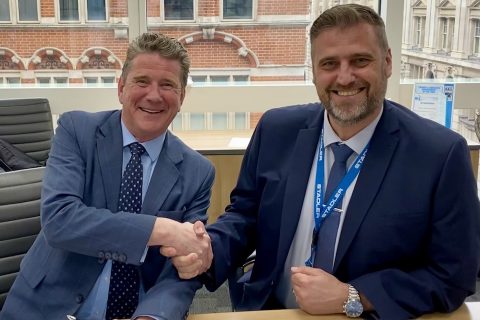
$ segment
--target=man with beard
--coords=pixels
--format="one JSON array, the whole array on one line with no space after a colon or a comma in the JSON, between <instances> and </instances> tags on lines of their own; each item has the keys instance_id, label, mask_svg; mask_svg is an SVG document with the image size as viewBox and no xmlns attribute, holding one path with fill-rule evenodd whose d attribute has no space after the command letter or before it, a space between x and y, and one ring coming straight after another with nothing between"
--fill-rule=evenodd
<instances>
[{"instance_id":1,"label":"man with beard","mask_svg":"<svg viewBox=\"0 0 480 320\"><path fill-rule=\"evenodd\" d=\"M418 116L406 108L385 99L387 81L392 71L392 59L382 19L370 8L353 4L337 6L322 13L312 26L310 33L314 83L321 103L274 109L264 114L246 151L237 185L231 195L231 203L217 222L206 228L212 240L214 258L212 268L203 276L207 289L214 290L230 276L255 249L257 254L254 266L235 283L230 282L235 310L253 310L279 308L300 308L311 314L328 314L343 313L352 318L369 312L383 319L405 319L432 312L450 312L459 307L467 296L474 292L479 263L480 241L480 206L466 142L461 136L442 126ZM182 277L186 278L196 275L195 256L179 256L172 258Z\"/></svg>"}]
</instances>

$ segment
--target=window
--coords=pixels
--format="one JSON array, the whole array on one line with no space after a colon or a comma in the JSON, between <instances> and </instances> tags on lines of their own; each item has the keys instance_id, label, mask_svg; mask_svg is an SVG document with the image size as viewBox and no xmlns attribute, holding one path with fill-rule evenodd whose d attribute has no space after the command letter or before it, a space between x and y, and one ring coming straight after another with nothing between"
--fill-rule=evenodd
<instances>
[{"instance_id":1,"label":"window","mask_svg":"<svg viewBox=\"0 0 480 320\"><path fill-rule=\"evenodd\" d=\"M115 76L86 76L84 79L84 83L88 86L96 86L99 84L105 84L109 85L116 84L116 81Z\"/></svg>"},{"instance_id":2,"label":"window","mask_svg":"<svg viewBox=\"0 0 480 320\"><path fill-rule=\"evenodd\" d=\"M190 116L190 130L205 130L205 114L203 113L191 113Z\"/></svg>"},{"instance_id":3,"label":"window","mask_svg":"<svg viewBox=\"0 0 480 320\"><path fill-rule=\"evenodd\" d=\"M55 76L51 77L47 76L41 76L36 78L36 81L39 86L46 87L52 86L54 84L57 86L66 86L68 83L68 78L63 76Z\"/></svg>"},{"instance_id":4,"label":"window","mask_svg":"<svg viewBox=\"0 0 480 320\"><path fill-rule=\"evenodd\" d=\"M244 112L236 112L234 113L235 121L235 129L238 130L242 130L247 128L247 114Z\"/></svg>"},{"instance_id":5,"label":"window","mask_svg":"<svg viewBox=\"0 0 480 320\"><path fill-rule=\"evenodd\" d=\"M38 4L37 0L18 0L18 13L19 21L38 21Z\"/></svg>"},{"instance_id":6,"label":"window","mask_svg":"<svg viewBox=\"0 0 480 320\"><path fill-rule=\"evenodd\" d=\"M0 22L9 22L10 20L10 9L9 0L0 0Z\"/></svg>"},{"instance_id":7,"label":"window","mask_svg":"<svg viewBox=\"0 0 480 320\"><path fill-rule=\"evenodd\" d=\"M440 49L445 51L446 52L450 52L451 50L452 43L454 30L454 21L456 20L449 18L440 18Z\"/></svg>"},{"instance_id":8,"label":"window","mask_svg":"<svg viewBox=\"0 0 480 320\"><path fill-rule=\"evenodd\" d=\"M87 20L92 21L105 21L106 19L106 11L105 0L87 0Z\"/></svg>"},{"instance_id":9,"label":"window","mask_svg":"<svg viewBox=\"0 0 480 320\"><path fill-rule=\"evenodd\" d=\"M480 20L475 20L474 29L473 53L477 55L479 55L480 53Z\"/></svg>"},{"instance_id":10,"label":"window","mask_svg":"<svg viewBox=\"0 0 480 320\"><path fill-rule=\"evenodd\" d=\"M60 20L63 21L79 21L79 13L78 0L59 0L59 10Z\"/></svg>"},{"instance_id":11,"label":"window","mask_svg":"<svg viewBox=\"0 0 480 320\"><path fill-rule=\"evenodd\" d=\"M228 113L224 112L214 112L216 113L212 113L212 129L215 130L226 130L228 127Z\"/></svg>"},{"instance_id":12,"label":"window","mask_svg":"<svg viewBox=\"0 0 480 320\"><path fill-rule=\"evenodd\" d=\"M220 75L218 76L210 76L210 78L211 82L216 83L228 83L229 81L230 76L226 75Z\"/></svg>"},{"instance_id":13,"label":"window","mask_svg":"<svg viewBox=\"0 0 480 320\"><path fill-rule=\"evenodd\" d=\"M165 20L194 20L194 0L164 0L164 14Z\"/></svg>"},{"instance_id":14,"label":"window","mask_svg":"<svg viewBox=\"0 0 480 320\"><path fill-rule=\"evenodd\" d=\"M201 83L206 83L207 81L207 76L191 76L191 78L194 84Z\"/></svg>"},{"instance_id":15,"label":"window","mask_svg":"<svg viewBox=\"0 0 480 320\"><path fill-rule=\"evenodd\" d=\"M423 47L424 37L425 17L417 16L415 17L414 18L414 31L415 33L414 38L414 42L415 46L419 47Z\"/></svg>"},{"instance_id":16,"label":"window","mask_svg":"<svg viewBox=\"0 0 480 320\"><path fill-rule=\"evenodd\" d=\"M223 19L253 19L253 6L252 4L253 0L223 0Z\"/></svg>"}]
</instances>

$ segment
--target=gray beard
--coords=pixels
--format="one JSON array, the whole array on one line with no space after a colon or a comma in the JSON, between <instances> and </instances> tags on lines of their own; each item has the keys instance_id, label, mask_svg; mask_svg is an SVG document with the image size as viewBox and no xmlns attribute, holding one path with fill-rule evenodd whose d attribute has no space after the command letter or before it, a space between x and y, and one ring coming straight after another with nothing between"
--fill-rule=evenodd
<instances>
[{"instance_id":1,"label":"gray beard","mask_svg":"<svg viewBox=\"0 0 480 320\"><path fill-rule=\"evenodd\" d=\"M364 101L363 101L352 110L354 111L346 111L342 108L336 106L334 102L330 99L327 101L321 101L327 111L330 117L334 119L339 123L346 126L353 125L363 120L375 112L376 109L380 107L383 103L386 91L386 84L385 87L380 94L372 96L367 96Z\"/></svg>"}]
</instances>

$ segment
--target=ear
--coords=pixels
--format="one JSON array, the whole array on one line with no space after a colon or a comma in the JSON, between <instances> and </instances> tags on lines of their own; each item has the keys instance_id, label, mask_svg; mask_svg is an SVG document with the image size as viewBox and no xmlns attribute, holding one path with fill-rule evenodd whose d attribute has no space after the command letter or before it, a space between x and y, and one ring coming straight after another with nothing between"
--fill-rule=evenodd
<instances>
[{"instance_id":1,"label":"ear","mask_svg":"<svg viewBox=\"0 0 480 320\"><path fill-rule=\"evenodd\" d=\"M123 102L124 88L125 84L122 76L121 76L118 82L117 91L118 98L120 103L123 105L124 101Z\"/></svg>"},{"instance_id":2,"label":"ear","mask_svg":"<svg viewBox=\"0 0 480 320\"><path fill-rule=\"evenodd\" d=\"M386 53L385 62L385 74L387 77L388 79L392 74L392 55L391 50L389 47Z\"/></svg>"},{"instance_id":3,"label":"ear","mask_svg":"<svg viewBox=\"0 0 480 320\"><path fill-rule=\"evenodd\" d=\"M184 88L181 89L180 98L180 102L179 107L177 111L178 112L180 112L181 107L183 103L186 93L186 89Z\"/></svg>"}]
</instances>

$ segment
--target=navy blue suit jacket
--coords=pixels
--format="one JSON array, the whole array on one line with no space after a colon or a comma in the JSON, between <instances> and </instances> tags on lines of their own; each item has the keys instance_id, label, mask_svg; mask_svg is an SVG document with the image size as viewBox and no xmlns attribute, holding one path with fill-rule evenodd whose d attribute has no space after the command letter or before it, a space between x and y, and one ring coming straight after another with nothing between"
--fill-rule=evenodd
<instances>
[{"instance_id":1,"label":"navy blue suit jacket","mask_svg":"<svg viewBox=\"0 0 480 320\"><path fill-rule=\"evenodd\" d=\"M122 172L122 153L123 143L119 111L94 113L70 112L62 115L58 124L43 183L41 215L42 229L32 247L22 261L20 272L9 294L0 316L1 320L14 319L66 319L66 315L74 315L89 293L108 259L139 265L151 233L156 217L167 217L181 222L201 220L205 222L214 175L214 168L208 160L182 143L178 138L168 132L144 199L141 214L117 212ZM136 314L153 315L166 319L180 319L184 317L199 283L179 280L175 268L159 253L159 247L150 247L144 263L140 267L141 279L147 294L138 306Z\"/></svg>"},{"instance_id":2,"label":"navy blue suit jacket","mask_svg":"<svg viewBox=\"0 0 480 320\"><path fill-rule=\"evenodd\" d=\"M474 292L480 253L480 206L466 142L461 136L431 121L423 119L402 106L385 101L383 113L372 137L368 153L351 198L339 241L333 273L341 281L351 283L370 300L381 317L387 319L403 319L434 311L451 311L460 306L466 296ZM275 109L266 112L259 123L245 155L237 185L231 195L231 203L224 214L208 230L213 242L214 264L206 284L210 290L215 289L256 248L256 260L249 281L243 284L243 298L236 307L240 310L254 310L262 308L275 287L283 268L299 219L312 163L323 122L324 112L320 103Z\"/></svg>"}]
</instances>

